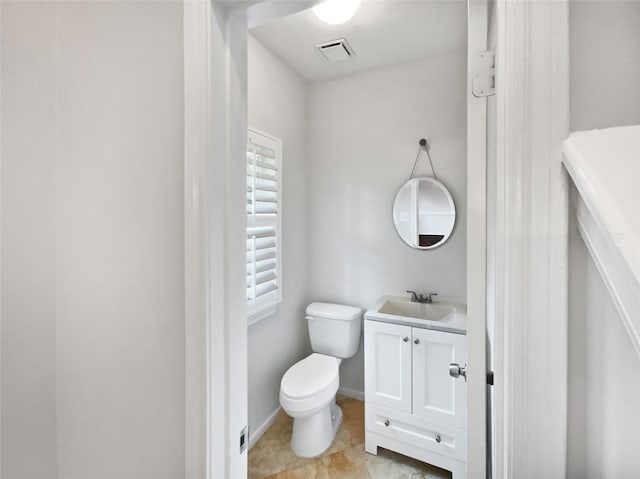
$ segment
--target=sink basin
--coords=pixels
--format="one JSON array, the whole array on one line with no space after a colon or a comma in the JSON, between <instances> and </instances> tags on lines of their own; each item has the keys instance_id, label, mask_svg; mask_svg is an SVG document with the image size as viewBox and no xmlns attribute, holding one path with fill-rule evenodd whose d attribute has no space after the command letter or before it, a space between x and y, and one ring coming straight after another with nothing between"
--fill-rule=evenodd
<instances>
[{"instance_id":1,"label":"sink basin","mask_svg":"<svg viewBox=\"0 0 640 479\"><path fill-rule=\"evenodd\" d=\"M455 308L447 304L429 303L431 304L406 301L390 300L385 300L378 310L380 313L432 321L437 321L448 320L455 312Z\"/></svg>"},{"instance_id":2,"label":"sink basin","mask_svg":"<svg viewBox=\"0 0 640 479\"><path fill-rule=\"evenodd\" d=\"M459 334L466 334L466 306L462 304L442 302L426 303L411 302L408 297L397 295L386 295L379 299L376 305L365 313L365 319L375 321L406 325L419 328L430 329Z\"/></svg>"}]
</instances>

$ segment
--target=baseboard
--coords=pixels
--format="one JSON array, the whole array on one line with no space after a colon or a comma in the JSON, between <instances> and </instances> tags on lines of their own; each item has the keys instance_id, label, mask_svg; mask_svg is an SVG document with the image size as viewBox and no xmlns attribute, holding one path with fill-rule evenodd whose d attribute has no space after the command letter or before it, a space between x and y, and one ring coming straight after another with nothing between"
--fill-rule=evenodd
<instances>
[{"instance_id":1,"label":"baseboard","mask_svg":"<svg viewBox=\"0 0 640 479\"><path fill-rule=\"evenodd\" d=\"M254 431L250 431L249 444L249 449L251 449L259 440L269 428L273 424L277 418L282 408L279 405L274 412Z\"/></svg>"},{"instance_id":2,"label":"baseboard","mask_svg":"<svg viewBox=\"0 0 640 479\"><path fill-rule=\"evenodd\" d=\"M345 387L344 388L343 386L339 388L338 393L351 398L356 399L363 401L364 399L364 392L362 391L357 390Z\"/></svg>"}]
</instances>

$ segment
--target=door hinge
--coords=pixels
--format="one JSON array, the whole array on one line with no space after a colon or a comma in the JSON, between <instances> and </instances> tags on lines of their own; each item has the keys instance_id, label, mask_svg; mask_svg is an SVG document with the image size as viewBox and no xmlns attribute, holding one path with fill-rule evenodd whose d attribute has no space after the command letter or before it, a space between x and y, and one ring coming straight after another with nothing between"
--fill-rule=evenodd
<instances>
[{"instance_id":1,"label":"door hinge","mask_svg":"<svg viewBox=\"0 0 640 479\"><path fill-rule=\"evenodd\" d=\"M248 434L249 426L245 425L240 432L240 436L239 443L240 454L241 454L246 450L248 441Z\"/></svg>"},{"instance_id":2,"label":"door hinge","mask_svg":"<svg viewBox=\"0 0 640 479\"><path fill-rule=\"evenodd\" d=\"M495 95L495 50L489 50L478 53L474 57L472 63L472 92L475 97L485 97Z\"/></svg>"},{"instance_id":3,"label":"door hinge","mask_svg":"<svg viewBox=\"0 0 640 479\"><path fill-rule=\"evenodd\" d=\"M494 372L492 371L488 371L487 374L487 385L492 386L494 385Z\"/></svg>"}]
</instances>

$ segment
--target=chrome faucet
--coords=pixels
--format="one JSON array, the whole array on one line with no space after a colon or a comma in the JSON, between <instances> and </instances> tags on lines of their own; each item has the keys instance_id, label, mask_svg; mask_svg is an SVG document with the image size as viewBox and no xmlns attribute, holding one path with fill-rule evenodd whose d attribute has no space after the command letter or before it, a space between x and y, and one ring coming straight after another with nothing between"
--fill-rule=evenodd
<instances>
[{"instance_id":1,"label":"chrome faucet","mask_svg":"<svg viewBox=\"0 0 640 479\"><path fill-rule=\"evenodd\" d=\"M408 290L406 292L411 294L411 301L414 302L421 303L425 303L429 304L433 303L433 300L432 296L436 296L439 294L435 293L431 293L429 292L424 295L424 297L422 294L418 294L414 291Z\"/></svg>"}]
</instances>

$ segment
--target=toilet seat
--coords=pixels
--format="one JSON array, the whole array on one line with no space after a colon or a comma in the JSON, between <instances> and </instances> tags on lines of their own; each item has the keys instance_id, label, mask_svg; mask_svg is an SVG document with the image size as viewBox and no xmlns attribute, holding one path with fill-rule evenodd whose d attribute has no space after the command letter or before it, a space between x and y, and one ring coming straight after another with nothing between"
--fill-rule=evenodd
<instances>
[{"instance_id":1,"label":"toilet seat","mask_svg":"<svg viewBox=\"0 0 640 479\"><path fill-rule=\"evenodd\" d=\"M314 410L326 406L336 394L339 386L339 361L335 357L314 353L290 367L282 378L280 392L280 402L284 409L290 414L310 413Z\"/></svg>"}]
</instances>

